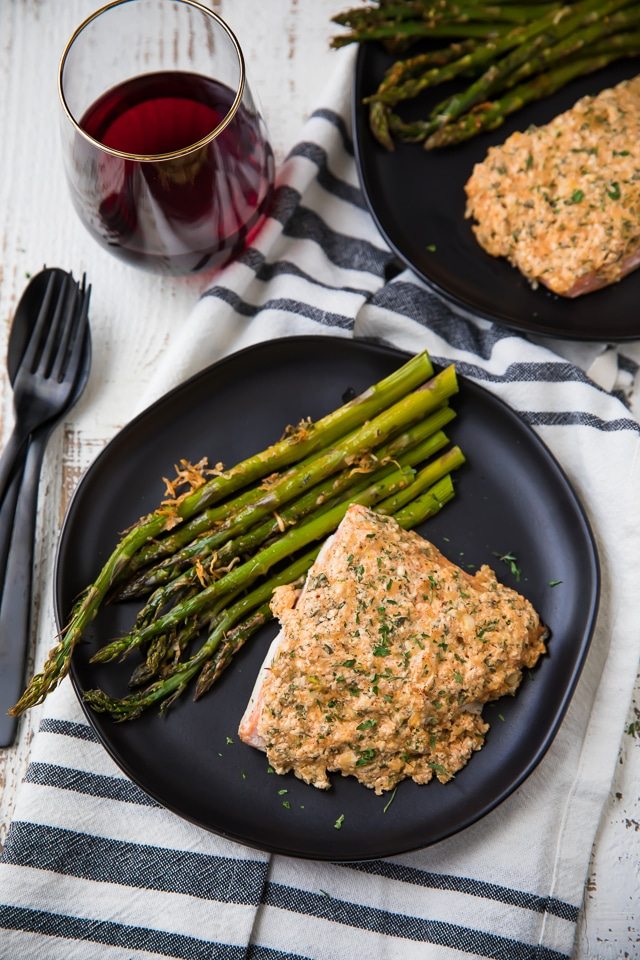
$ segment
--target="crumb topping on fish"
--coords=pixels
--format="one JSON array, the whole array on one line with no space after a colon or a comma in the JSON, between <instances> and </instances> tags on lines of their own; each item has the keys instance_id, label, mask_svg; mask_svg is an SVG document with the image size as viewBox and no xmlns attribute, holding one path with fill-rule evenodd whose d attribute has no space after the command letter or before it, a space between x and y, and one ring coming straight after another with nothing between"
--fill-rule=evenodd
<instances>
[{"instance_id":1,"label":"crumb topping on fish","mask_svg":"<svg viewBox=\"0 0 640 960\"><path fill-rule=\"evenodd\" d=\"M484 161L476 165L465 187L467 198L466 216L474 220L473 230L479 243L491 255L505 257L535 285L542 283L557 294L574 297L613 283L640 265L640 76L597 94L582 98L570 110L554 118L548 125L513 133L502 145L490 148Z\"/></svg>"},{"instance_id":2,"label":"crumb topping on fish","mask_svg":"<svg viewBox=\"0 0 640 960\"><path fill-rule=\"evenodd\" d=\"M449 780L483 744L488 725L481 717L481 704L517 690L524 667L532 667L544 651L546 631L529 601L501 583L487 565L472 576L445 558L436 547L415 533L403 530L395 521L357 505L351 506L337 531L316 560L301 591L286 586L275 590L272 607L283 628L256 695L240 727L241 738L265 749L270 764L278 774L292 770L301 779L320 788L329 788L331 771L353 776L379 794L406 778L425 784L435 776L443 783Z\"/></svg>"}]
</instances>

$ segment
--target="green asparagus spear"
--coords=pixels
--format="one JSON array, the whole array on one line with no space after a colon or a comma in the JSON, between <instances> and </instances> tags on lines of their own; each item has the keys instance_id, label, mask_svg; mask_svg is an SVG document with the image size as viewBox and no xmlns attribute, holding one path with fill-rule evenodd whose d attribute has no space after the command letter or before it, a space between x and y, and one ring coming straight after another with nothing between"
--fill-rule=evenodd
<instances>
[{"instance_id":1,"label":"green asparagus spear","mask_svg":"<svg viewBox=\"0 0 640 960\"><path fill-rule=\"evenodd\" d=\"M632 34L619 32L629 30L640 23L640 10L632 8L624 8L610 16L597 19L582 29L578 29L562 40L541 50L534 56L527 59L521 66L511 73L505 73L501 83L496 83L492 95L519 85L529 78L564 60L581 59L620 49L632 49L637 45ZM388 116L386 125L406 139L415 131L417 140L424 139L426 126L416 126L414 131L409 124L400 123ZM430 117L435 118L446 113L454 97L450 97L432 109Z\"/></svg>"},{"instance_id":2,"label":"green asparagus spear","mask_svg":"<svg viewBox=\"0 0 640 960\"><path fill-rule=\"evenodd\" d=\"M464 458L459 448L455 447L426 466L412 479L404 472L413 468L404 465L387 476L377 480L357 493L351 492L349 498L315 514L302 525L279 538L241 566L229 571L226 576L175 607L164 616L142 628L112 642L98 651L93 657L93 661L102 662L126 655L152 637L175 627L189 617L198 617L210 607L212 601L225 596L230 588L236 591L252 583L261 573L309 542L308 537L322 537L336 528L352 502L369 505L380 504L380 512L388 514L394 512L450 471L462 465ZM410 489L410 495L404 497L399 494L406 488Z\"/></svg>"},{"instance_id":3,"label":"green asparagus spear","mask_svg":"<svg viewBox=\"0 0 640 960\"><path fill-rule=\"evenodd\" d=\"M496 101L487 103L483 108L461 117L456 123L443 127L427 140L425 146L429 149L438 148L462 142L482 132L498 128L508 116L526 104L550 95L577 77L593 72L624 56L640 54L640 43L635 48L628 50L616 50L596 56L571 61L531 80L515 88Z\"/></svg>"},{"instance_id":4,"label":"green asparagus spear","mask_svg":"<svg viewBox=\"0 0 640 960\"><path fill-rule=\"evenodd\" d=\"M400 21L396 23L384 24L355 31L349 34L332 38L331 46L336 49L343 47L355 42L363 42L388 38L404 38L417 39L426 37L431 38L442 38L454 40L468 38L480 38L490 40L495 40L507 32L510 25L499 23L452 23L440 22L432 25L424 21Z\"/></svg>"},{"instance_id":5,"label":"green asparagus spear","mask_svg":"<svg viewBox=\"0 0 640 960\"><path fill-rule=\"evenodd\" d=\"M243 517L251 516L248 507L263 506L266 489L271 491L276 483L285 485L290 482L298 482L303 470L315 470L317 463L327 451L321 450L302 460L287 471L270 478L268 483L244 492L233 499L206 509L160 539L149 543L142 547L131 560L127 569L129 574L152 564L166 556L174 556L181 549L192 542L196 537L205 532L212 533L220 530L223 523L231 523L231 515L236 516L242 512ZM394 457L414 443L422 436L423 426L419 424L402 435L393 440L389 447L381 451L376 450L376 455ZM443 413L444 408L435 415L441 426L453 417L453 413ZM429 427L429 421L425 421L424 428Z\"/></svg>"},{"instance_id":6,"label":"green asparagus spear","mask_svg":"<svg viewBox=\"0 0 640 960\"><path fill-rule=\"evenodd\" d=\"M200 699L220 677L222 673L232 661L234 655L239 651L254 632L273 618L269 602L265 603L254 612L244 621L226 634L219 648L213 658L204 663L197 678L194 696L194 700Z\"/></svg>"},{"instance_id":7,"label":"green asparagus spear","mask_svg":"<svg viewBox=\"0 0 640 960\"><path fill-rule=\"evenodd\" d=\"M404 21L411 21L417 23L424 21L432 25L442 21L451 24L463 24L471 21L495 23L503 22L514 23L526 23L534 17L559 9L560 3L494 5L461 2L441 4L399 3L367 8L355 8L336 15L331 20L339 25L349 27L359 33L378 26L385 26L391 28Z\"/></svg>"},{"instance_id":8,"label":"green asparagus spear","mask_svg":"<svg viewBox=\"0 0 640 960\"><path fill-rule=\"evenodd\" d=\"M268 519L257 527L251 525L246 537L229 538L228 527L219 526L212 532L196 538L185 547L171 555L154 567L146 570L121 590L117 599L129 599L139 597L177 577L182 569L194 561L211 555L213 551L218 551L218 565L223 566L228 563L237 555L253 549L282 526L291 525L358 483L363 474L377 479L391 471L393 462L413 466L432 455L448 442L440 429L456 416L450 406L445 406L388 443L376 449L373 454L357 464L352 464L338 474L320 482L274 516L271 512Z\"/></svg>"},{"instance_id":9,"label":"green asparagus spear","mask_svg":"<svg viewBox=\"0 0 640 960\"><path fill-rule=\"evenodd\" d=\"M188 596L194 595L200 587L201 571L196 567L191 567L171 582L158 587L137 618L133 631L134 635L156 619L160 610L179 601L186 588L191 590ZM240 557L249 555L264 543L270 535L282 532L278 523L267 521L236 540L228 542L217 554L217 567L215 572L226 573L232 560L240 563ZM423 489L426 482L431 483L444 474L460 465L460 455L450 451L418 472L417 482L411 485L411 496L400 501L395 498L376 507L377 512L391 512ZM443 431L439 431L397 459L396 466L401 467L419 465L447 445L448 439ZM374 482L378 482L394 470L394 466L387 466L348 490L350 500ZM147 656L151 673L156 672L159 662L155 642L151 643L152 652ZM334 497L323 507L319 505L318 513L340 502L338 497ZM281 520L288 520L287 511L282 511Z\"/></svg>"},{"instance_id":10,"label":"green asparagus spear","mask_svg":"<svg viewBox=\"0 0 640 960\"><path fill-rule=\"evenodd\" d=\"M204 663L197 680L194 700L198 699L209 690L232 661L233 657L242 647L253 633L273 617L269 603L266 603L240 625L226 634L221 645L212 658ZM406 530L416 526L438 510L453 497L453 488L450 476L445 476L440 482L395 513L396 519ZM383 504L379 504L375 510L382 513Z\"/></svg>"},{"instance_id":11,"label":"green asparagus spear","mask_svg":"<svg viewBox=\"0 0 640 960\"><path fill-rule=\"evenodd\" d=\"M209 608L220 598L231 592L248 587L278 563L312 543L325 537L336 529L351 503L359 503L371 506L412 482L415 472L412 468L405 467L395 471L387 477L369 487L350 501L345 501L290 531L242 564L229 571L224 577L205 588L193 597L178 605L136 634L131 634L113 641L98 651L92 658L92 662L106 662L132 650L158 635L172 629L179 624Z\"/></svg>"},{"instance_id":12,"label":"green asparagus spear","mask_svg":"<svg viewBox=\"0 0 640 960\"><path fill-rule=\"evenodd\" d=\"M577 30L559 42L540 51L537 56L530 58L515 71L506 77L503 89L510 89L522 83L530 77L542 72L566 58L584 59L615 49L634 47L636 42L629 42L628 36L619 32L637 26L640 22L640 8L625 8L610 16L596 19L583 28Z\"/></svg>"},{"instance_id":13,"label":"green asparagus spear","mask_svg":"<svg viewBox=\"0 0 640 960\"><path fill-rule=\"evenodd\" d=\"M138 550L151 539L156 537L173 524L192 516L212 504L271 473L339 440L346 433L398 400L431 376L433 369L427 354L423 353L413 358L401 368L342 407L313 424L309 424L265 450L251 457L211 480L179 501L172 510L161 508L138 522L121 540L91 586L85 592L72 611L71 618L60 639L50 652L41 672L34 675L19 700L8 712L17 717L28 708L42 701L68 672L72 652L88 624L92 621L109 590Z\"/></svg>"},{"instance_id":14,"label":"green asparagus spear","mask_svg":"<svg viewBox=\"0 0 640 960\"><path fill-rule=\"evenodd\" d=\"M477 48L479 41L472 38L465 41L455 42L444 48L423 53L412 57L399 60L392 64L385 73L377 92L380 94L393 87L398 86L404 81L418 77L429 69L440 67L459 59Z\"/></svg>"},{"instance_id":15,"label":"green asparagus spear","mask_svg":"<svg viewBox=\"0 0 640 960\"><path fill-rule=\"evenodd\" d=\"M220 523L208 539L208 547L212 549L241 534L255 524L294 499L302 492L347 466L353 466L354 459L383 443L400 429L407 426L427 414L435 410L458 389L454 369L451 365L420 388L342 439L339 444L301 465L299 469L285 474L263 491L259 499L249 504ZM439 413L437 418L442 422L444 414ZM185 548L188 558L193 554Z\"/></svg>"},{"instance_id":16,"label":"green asparagus spear","mask_svg":"<svg viewBox=\"0 0 640 960\"><path fill-rule=\"evenodd\" d=\"M558 11L541 18L536 23L536 27L527 28L521 45L496 62L479 78L465 90L450 99L445 109L434 118L439 126L443 126L465 113L475 105L486 100L504 81L515 70L538 55L541 50L589 24L598 23L600 19L629 4L631 0L583 0L572 7L564 7Z\"/></svg>"},{"instance_id":17,"label":"green asparagus spear","mask_svg":"<svg viewBox=\"0 0 640 960\"><path fill-rule=\"evenodd\" d=\"M209 662L228 634L248 614L259 608L269 600L276 586L293 582L306 573L315 559L320 548L316 547L236 603L227 610L200 649L187 661L178 665L173 673L151 684L144 689L120 699L112 698L100 689L87 691L84 696L85 701L97 712L106 712L119 721L136 718L155 703L161 703L161 710L166 710L183 691L192 678ZM419 524L436 512L455 495L451 479L448 475L397 513L396 519L406 529Z\"/></svg>"},{"instance_id":18,"label":"green asparagus spear","mask_svg":"<svg viewBox=\"0 0 640 960\"><path fill-rule=\"evenodd\" d=\"M576 30L629 4L633 0L581 0L576 4L568 5L536 18L530 24L513 28L493 42L479 45L476 49L457 60L428 71L420 76L367 97L365 103L379 101L391 106L403 100L411 99L424 90L480 68L485 70L481 78L459 95L452 97L449 112L446 116L454 118L487 95L493 89L492 84L524 62L537 51L556 42ZM446 122L442 113L436 120L441 124Z\"/></svg>"}]
</instances>

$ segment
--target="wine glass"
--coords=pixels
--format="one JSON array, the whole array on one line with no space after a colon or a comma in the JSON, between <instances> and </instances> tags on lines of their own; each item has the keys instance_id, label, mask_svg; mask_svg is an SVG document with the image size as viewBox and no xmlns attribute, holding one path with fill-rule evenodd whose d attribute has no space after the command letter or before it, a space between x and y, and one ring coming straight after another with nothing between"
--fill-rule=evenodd
<instances>
[{"instance_id":1,"label":"wine glass","mask_svg":"<svg viewBox=\"0 0 640 960\"><path fill-rule=\"evenodd\" d=\"M218 15L194 0L114 0L88 17L73 33L62 55L59 70L59 92L63 110L62 139L66 173L74 206L87 229L105 248L130 263L162 273L184 274L222 266L239 253L254 234L264 217L273 189L274 161L265 125L248 85L243 54L233 33Z\"/></svg>"}]
</instances>

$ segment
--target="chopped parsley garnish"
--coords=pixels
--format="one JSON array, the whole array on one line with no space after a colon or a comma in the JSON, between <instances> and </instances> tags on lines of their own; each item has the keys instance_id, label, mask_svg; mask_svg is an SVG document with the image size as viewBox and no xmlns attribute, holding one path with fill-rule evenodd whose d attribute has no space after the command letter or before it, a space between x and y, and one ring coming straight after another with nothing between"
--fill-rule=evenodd
<instances>
[{"instance_id":1,"label":"chopped parsley garnish","mask_svg":"<svg viewBox=\"0 0 640 960\"><path fill-rule=\"evenodd\" d=\"M498 620L494 620L486 623L477 631L476 635L478 639L483 640L486 633L494 631L499 622Z\"/></svg>"},{"instance_id":2,"label":"chopped parsley garnish","mask_svg":"<svg viewBox=\"0 0 640 960\"><path fill-rule=\"evenodd\" d=\"M447 770L443 765L436 762L429 762L429 766L435 773L446 777L449 775Z\"/></svg>"},{"instance_id":3,"label":"chopped parsley garnish","mask_svg":"<svg viewBox=\"0 0 640 960\"><path fill-rule=\"evenodd\" d=\"M283 796L287 794L289 790L284 788L277 791L279 796Z\"/></svg>"},{"instance_id":4,"label":"chopped parsley garnish","mask_svg":"<svg viewBox=\"0 0 640 960\"><path fill-rule=\"evenodd\" d=\"M495 553L493 554L496 556L509 567L511 574L515 577L516 581L520 581L521 571L518 565L517 557L513 553L509 552L502 555Z\"/></svg>"},{"instance_id":5,"label":"chopped parsley garnish","mask_svg":"<svg viewBox=\"0 0 640 960\"><path fill-rule=\"evenodd\" d=\"M396 786L393 791L389 799L383 808L383 814L386 814L387 811L393 802L394 799L396 794L397 788Z\"/></svg>"},{"instance_id":6,"label":"chopped parsley garnish","mask_svg":"<svg viewBox=\"0 0 640 960\"><path fill-rule=\"evenodd\" d=\"M364 721L355 728L360 731L368 730L374 728L377 724L377 720L372 718Z\"/></svg>"},{"instance_id":7,"label":"chopped parsley garnish","mask_svg":"<svg viewBox=\"0 0 640 960\"><path fill-rule=\"evenodd\" d=\"M620 200L621 194L619 183L615 181L611 181L611 188L607 190L608 197L612 200Z\"/></svg>"},{"instance_id":8,"label":"chopped parsley garnish","mask_svg":"<svg viewBox=\"0 0 640 960\"><path fill-rule=\"evenodd\" d=\"M436 244L432 243L426 246L427 251L432 253L436 252L437 248Z\"/></svg>"},{"instance_id":9,"label":"chopped parsley garnish","mask_svg":"<svg viewBox=\"0 0 640 960\"><path fill-rule=\"evenodd\" d=\"M571 195L571 197L566 199L565 202L568 205L572 205L580 203L584 199L585 195L584 191L580 189L575 189Z\"/></svg>"},{"instance_id":10,"label":"chopped parsley garnish","mask_svg":"<svg viewBox=\"0 0 640 960\"><path fill-rule=\"evenodd\" d=\"M558 585L562 584L563 581L557 579L555 580L550 580L548 585L552 588Z\"/></svg>"},{"instance_id":11,"label":"chopped parsley garnish","mask_svg":"<svg viewBox=\"0 0 640 960\"><path fill-rule=\"evenodd\" d=\"M344 812L343 814L342 812L336 820L334 824L334 828L338 830L342 828L345 818Z\"/></svg>"},{"instance_id":12,"label":"chopped parsley garnish","mask_svg":"<svg viewBox=\"0 0 640 960\"><path fill-rule=\"evenodd\" d=\"M227 736L226 739L226 744L228 745L232 745L234 741L233 740L230 736Z\"/></svg>"},{"instance_id":13,"label":"chopped parsley garnish","mask_svg":"<svg viewBox=\"0 0 640 960\"><path fill-rule=\"evenodd\" d=\"M274 770L270 765L268 766L267 767L267 773L270 774L274 774Z\"/></svg>"},{"instance_id":14,"label":"chopped parsley garnish","mask_svg":"<svg viewBox=\"0 0 640 960\"><path fill-rule=\"evenodd\" d=\"M360 755L356 763L356 767L367 765L372 762L375 758L377 754L376 750L372 748L360 751Z\"/></svg>"},{"instance_id":15,"label":"chopped parsley garnish","mask_svg":"<svg viewBox=\"0 0 640 960\"><path fill-rule=\"evenodd\" d=\"M373 656L385 656L389 655L390 651L390 647L380 645L375 647L373 651Z\"/></svg>"},{"instance_id":16,"label":"chopped parsley garnish","mask_svg":"<svg viewBox=\"0 0 640 960\"><path fill-rule=\"evenodd\" d=\"M291 802L287 799L286 799L282 801L282 806L287 809L291 809Z\"/></svg>"}]
</instances>

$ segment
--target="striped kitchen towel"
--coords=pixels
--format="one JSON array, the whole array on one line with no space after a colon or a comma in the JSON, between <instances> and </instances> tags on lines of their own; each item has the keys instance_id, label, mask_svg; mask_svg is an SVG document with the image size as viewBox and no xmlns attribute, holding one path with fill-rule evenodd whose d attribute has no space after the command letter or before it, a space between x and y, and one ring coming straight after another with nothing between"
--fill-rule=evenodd
<instances>
[{"instance_id":1,"label":"striped kitchen towel","mask_svg":"<svg viewBox=\"0 0 640 960\"><path fill-rule=\"evenodd\" d=\"M563 466L587 510L601 554L603 591L597 628L581 679L561 729L543 761L518 791L475 825L428 849L390 859L342 865L269 856L208 834L161 808L122 775L98 743L67 682L48 700L0 867L0 960L157 960L168 957L189 960L344 960L363 955L375 960L443 960L559 960L571 955L592 843L611 781L640 649L633 598L640 545L639 425L622 401L584 374L603 348L536 342L486 322L474 322L452 313L408 271L401 271L374 227L358 185L348 119L352 58L340 54L334 83L280 172L274 208L252 247L216 278L175 336L146 400L150 401L210 362L257 341L304 333L375 338L413 352L426 347L437 362L454 361L461 372L507 401L536 429ZM609 386L627 393L634 371L633 361L615 356Z\"/></svg>"}]
</instances>

